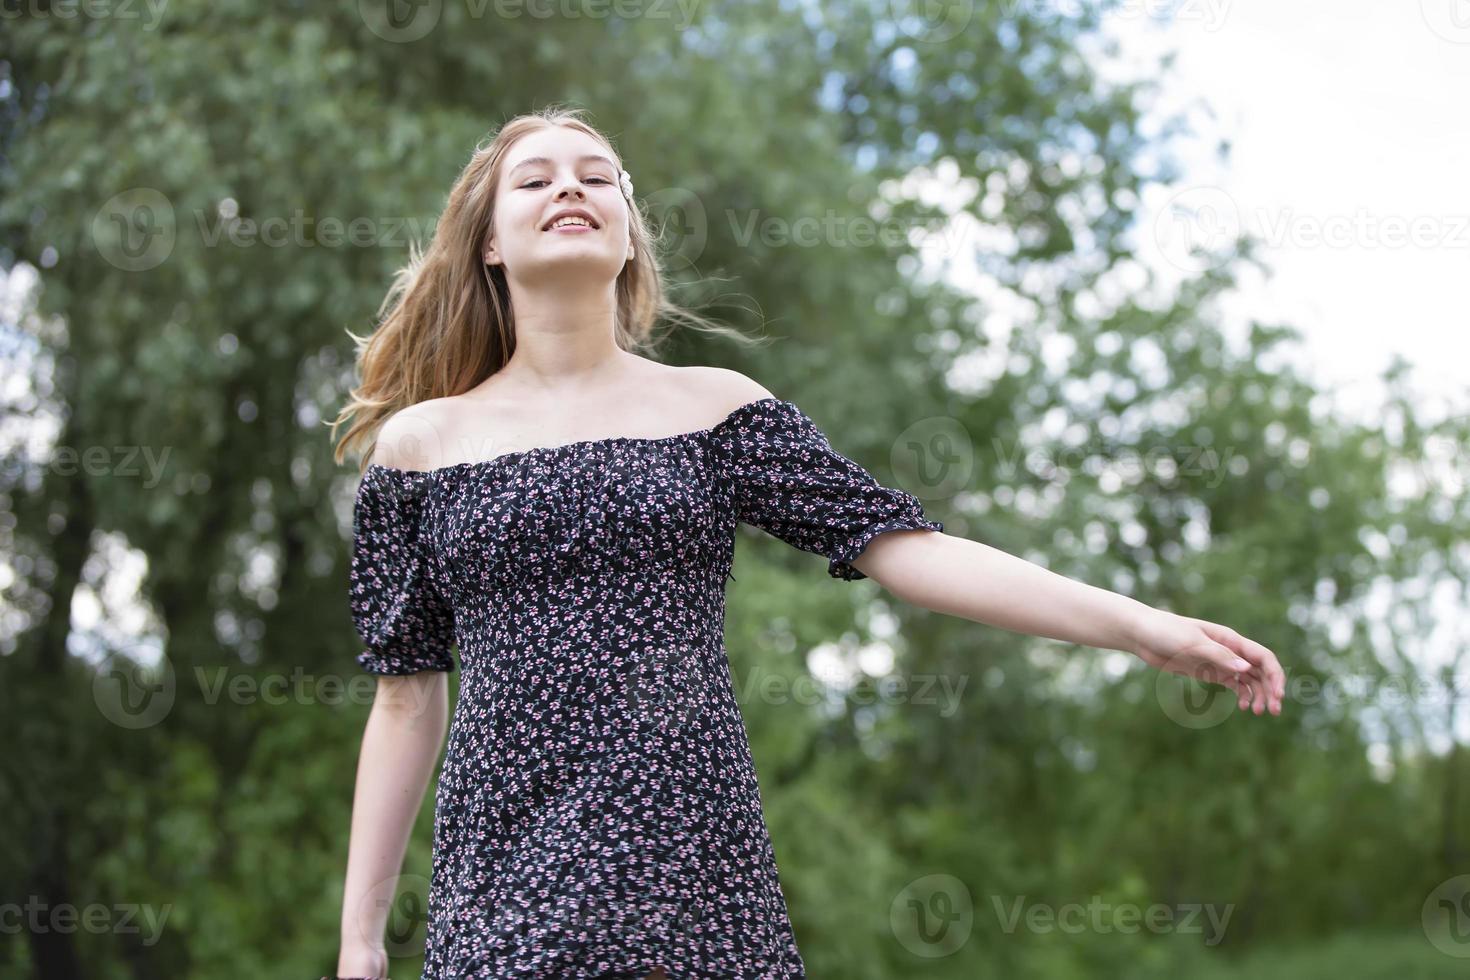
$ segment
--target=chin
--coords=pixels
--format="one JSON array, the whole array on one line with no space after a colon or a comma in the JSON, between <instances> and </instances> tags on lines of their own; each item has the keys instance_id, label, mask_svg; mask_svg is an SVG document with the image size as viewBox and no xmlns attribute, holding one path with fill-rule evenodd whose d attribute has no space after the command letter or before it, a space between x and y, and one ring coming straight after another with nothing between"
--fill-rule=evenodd
<instances>
[{"instance_id":1,"label":"chin","mask_svg":"<svg viewBox=\"0 0 1470 980\"><path fill-rule=\"evenodd\" d=\"M626 265L626 258L620 254L615 256L589 249L568 250L566 254L556 255L540 254L529 262L516 263L517 278L524 280L553 278L564 279L614 281Z\"/></svg>"}]
</instances>

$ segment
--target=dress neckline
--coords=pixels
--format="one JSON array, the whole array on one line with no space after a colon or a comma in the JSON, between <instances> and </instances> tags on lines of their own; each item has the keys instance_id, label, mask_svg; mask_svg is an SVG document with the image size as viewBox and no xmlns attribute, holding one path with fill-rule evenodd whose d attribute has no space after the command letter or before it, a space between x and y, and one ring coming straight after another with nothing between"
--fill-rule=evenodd
<instances>
[{"instance_id":1,"label":"dress neckline","mask_svg":"<svg viewBox=\"0 0 1470 980\"><path fill-rule=\"evenodd\" d=\"M574 449L599 446L659 444L711 436L747 412L768 404L795 407L789 402L772 395L741 404L715 424L704 428L658 437L617 436L580 440L555 445L534 447L502 453L486 459L463 461L423 470L404 469L371 462L363 472L364 477L373 470L410 477L431 478L443 474L458 473L541 455L550 455Z\"/></svg>"}]
</instances>

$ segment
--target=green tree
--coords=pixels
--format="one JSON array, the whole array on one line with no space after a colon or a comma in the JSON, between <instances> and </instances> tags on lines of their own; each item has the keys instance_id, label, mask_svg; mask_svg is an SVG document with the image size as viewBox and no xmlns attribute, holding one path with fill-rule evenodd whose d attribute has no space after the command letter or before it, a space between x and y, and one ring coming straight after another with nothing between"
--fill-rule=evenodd
<instances>
[{"instance_id":1,"label":"green tree","mask_svg":"<svg viewBox=\"0 0 1470 980\"><path fill-rule=\"evenodd\" d=\"M1240 352L1226 347L1209 308L1250 253L1223 255L1163 305L1138 295L1098 312L1132 262L1128 234L1147 173L1138 107L1148 87L1103 84L1083 54L1099 40L1098 12L990 2L927 22L902 5L741 3L569 19L446 2L419 38L354 2L308 7L226 0L128 16L39 5L7 23L0 54L0 265L39 276L4 331L19 369L5 396L14 427L3 486L7 564L0 704L17 737L4 757L3 899L44 908L127 907L162 920L158 930L30 928L0 954L6 972L43 978L326 974L334 962L354 763L371 681L356 674L344 592L353 474L333 465L326 428L352 379L348 329L364 332L411 237L423 237L470 148L503 118L553 100L580 103L616 138L647 204L667 223L669 266L684 301L780 341L753 353L674 333L663 357L737 367L806 407L838 446L888 482L920 489L935 460L897 436L932 418L958 426L973 467L950 494L925 498L949 529L1179 612L1227 621L1282 653L1293 675L1402 670L1426 620L1398 619L1387 651L1368 628L1367 590L1400 587L1405 609L1428 610L1411 583L1427 569L1463 583L1464 492L1442 474L1401 499L1387 493L1395 469L1429 472L1426 445L1464 438L1463 423L1424 421L1403 390L1390 428L1367 430L1311 409L1323 393L1266 362L1292 331L1261 324ZM737 680L810 677L808 652L887 643L899 678L965 681L949 714L918 698L877 698L870 678L821 705L751 694L743 703L798 941L813 976L1102 976L1193 961L1198 943L1096 930L1081 937L1001 928L992 901L1235 902L1229 946L1370 926L1415 931L1423 895L1463 865L1463 754L1437 760L1411 724L1387 777L1369 767L1359 711L1306 703L1269 722L1187 729L1163 713L1153 678L1100 655L898 606L869 583L833 584L820 561L743 533L726 638ZM974 908L974 936L950 957L919 956L894 918L912 881L933 872L961 881ZM1248 465L1240 472L1108 474L1155 445L1228 448ZM993 290L979 297L933 277L933 247L967 222L994 235L938 258L973 263ZM1013 465L1018 450L1056 450L1089 445L1100 470ZM403 926L413 926L414 876L429 872L427 818L409 854ZM960 199L935 205L910 188L922 173ZM1014 309L1029 315L1004 342L983 326ZM1345 644L1322 630L1329 613L1352 624ZM136 596L111 594L142 558ZM1420 704L1399 717L1440 726ZM133 702L127 684L163 685ZM162 654L163 674L131 673Z\"/></svg>"}]
</instances>

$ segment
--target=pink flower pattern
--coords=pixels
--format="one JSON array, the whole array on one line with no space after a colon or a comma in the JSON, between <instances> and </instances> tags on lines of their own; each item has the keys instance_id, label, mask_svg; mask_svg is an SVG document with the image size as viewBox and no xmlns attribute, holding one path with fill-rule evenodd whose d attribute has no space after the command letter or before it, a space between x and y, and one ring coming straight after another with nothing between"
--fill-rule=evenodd
<instances>
[{"instance_id":1,"label":"pink flower pattern","mask_svg":"<svg viewBox=\"0 0 1470 980\"><path fill-rule=\"evenodd\" d=\"M908 492L883 486L857 463L837 452L811 419L792 402L770 397L743 404L711 428L660 438L617 437L538 448L421 472L370 464L357 489L348 605L365 649L357 658L362 670L381 675L460 670L460 684L436 796L424 980L526 977L641 979L661 964L672 980L703 978L801 978L806 975L788 916L724 643L725 581L732 577L736 525L744 522L828 560L828 574L847 581L866 577L850 564L880 532L901 529L943 530Z\"/></svg>"}]
</instances>

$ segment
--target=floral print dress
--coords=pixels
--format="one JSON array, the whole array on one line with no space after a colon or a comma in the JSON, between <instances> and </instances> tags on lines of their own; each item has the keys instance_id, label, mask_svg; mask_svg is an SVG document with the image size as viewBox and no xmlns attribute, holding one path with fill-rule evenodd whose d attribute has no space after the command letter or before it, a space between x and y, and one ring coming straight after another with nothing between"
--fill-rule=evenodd
<instances>
[{"instance_id":1,"label":"floral print dress","mask_svg":"<svg viewBox=\"0 0 1470 980\"><path fill-rule=\"evenodd\" d=\"M420 472L370 464L355 499L349 606L365 650L356 658L364 671L385 676L459 669L459 689L437 789L423 980L538 977L641 979L661 964L671 979L804 977L762 809L755 772L723 642L725 583L731 576L737 522L760 528L799 549L828 557L828 574L847 581L866 577L850 564L880 532L903 529L944 530L911 494L884 486L833 447L811 419L791 401L770 397L743 404L711 428L659 438L616 437L537 448Z\"/></svg>"}]
</instances>

